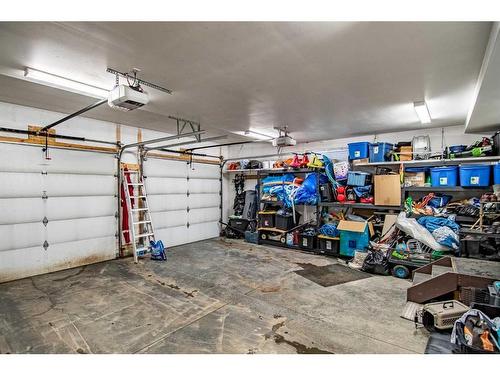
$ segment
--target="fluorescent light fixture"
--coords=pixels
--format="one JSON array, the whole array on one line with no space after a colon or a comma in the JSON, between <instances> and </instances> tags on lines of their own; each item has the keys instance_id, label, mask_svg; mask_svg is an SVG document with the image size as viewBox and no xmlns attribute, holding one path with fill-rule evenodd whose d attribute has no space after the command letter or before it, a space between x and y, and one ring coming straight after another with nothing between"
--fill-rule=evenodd
<instances>
[{"instance_id":1,"label":"fluorescent light fixture","mask_svg":"<svg viewBox=\"0 0 500 375\"><path fill-rule=\"evenodd\" d=\"M48 86L96 98L108 98L109 91L105 89L56 75L27 67L25 70L24 76L31 81L39 83Z\"/></svg>"},{"instance_id":2,"label":"fluorescent light fixture","mask_svg":"<svg viewBox=\"0 0 500 375\"><path fill-rule=\"evenodd\" d=\"M431 123L431 119L429 111L425 101L421 101L417 102L414 102L414 108L420 121L422 124L426 124Z\"/></svg>"},{"instance_id":3,"label":"fluorescent light fixture","mask_svg":"<svg viewBox=\"0 0 500 375\"><path fill-rule=\"evenodd\" d=\"M259 140L269 140L269 141L273 140L276 136L268 134L264 134L266 133L266 129L258 129L250 128L250 129L243 131L236 131L232 133L248 137Z\"/></svg>"}]
</instances>

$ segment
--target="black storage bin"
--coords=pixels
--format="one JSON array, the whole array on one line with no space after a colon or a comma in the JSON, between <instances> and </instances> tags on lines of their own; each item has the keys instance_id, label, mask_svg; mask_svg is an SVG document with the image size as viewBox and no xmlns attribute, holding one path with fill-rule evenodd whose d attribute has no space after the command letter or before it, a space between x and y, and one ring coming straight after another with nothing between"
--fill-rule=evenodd
<instances>
[{"instance_id":1,"label":"black storage bin","mask_svg":"<svg viewBox=\"0 0 500 375\"><path fill-rule=\"evenodd\" d=\"M500 131L497 131L493 136L493 143L495 154L498 156L500 156Z\"/></svg>"},{"instance_id":2,"label":"black storage bin","mask_svg":"<svg viewBox=\"0 0 500 375\"><path fill-rule=\"evenodd\" d=\"M228 223L230 227L235 229L236 230L241 232L242 235L245 230L246 230L249 224L249 220L244 219L230 218Z\"/></svg>"},{"instance_id":3,"label":"black storage bin","mask_svg":"<svg viewBox=\"0 0 500 375\"><path fill-rule=\"evenodd\" d=\"M322 184L319 186L319 190L321 199L321 201L326 202L332 202L333 200L333 193L331 185L328 183L326 184Z\"/></svg>"},{"instance_id":4,"label":"black storage bin","mask_svg":"<svg viewBox=\"0 0 500 375\"><path fill-rule=\"evenodd\" d=\"M336 238L320 235L316 238L318 238L318 249L320 253L322 253L330 255L339 255L339 245L340 241L339 238Z\"/></svg>"},{"instance_id":5,"label":"black storage bin","mask_svg":"<svg viewBox=\"0 0 500 375\"><path fill-rule=\"evenodd\" d=\"M300 248L305 250L312 251L316 248L316 239L317 239L316 235L311 235L299 233L299 246Z\"/></svg>"},{"instance_id":6,"label":"black storage bin","mask_svg":"<svg viewBox=\"0 0 500 375\"><path fill-rule=\"evenodd\" d=\"M259 223L259 227L264 228L274 228L275 226L275 217L276 212L274 211L268 211L264 212L262 211L258 213Z\"/></svg>"},{"instance_id":7,"label":"black storage bin","mask_svg":"<svg viewBox=\"0 0 500 375\"><path fill-rule=\"evenodd\" d=\"M462 256L468 257L477 258L481 257L480 251L481 245L481 239L479 238L463 238L460 242L460 251Z\"/></svg>"},{"instance_id":8,"label":"black storage bin","mask_svg":"<svg viewBox=\"0 0 500 375\"><path fill-rule=\"evenodd\" d=\"M490 305L492 304L477 303L473 303L470 305L471 309L475 309L479 310L488 316L492 320L497 317L500 317L500 306Z\"/></svg>"},{"instance_id":9,"label":"black storage bin","mask_svg":"<svg viewBox=\"0 0 500 375\"><path fill-rule=\"evenodd\" d=\"M275 227L278 229L282 230L287 231L297 226L301 215L300 213L296 211L295 214L295 221L294 223L293 217L293 213L290 212L285 214L281 214L278 212L275 217Z\"/></svg>"}]
</instances>

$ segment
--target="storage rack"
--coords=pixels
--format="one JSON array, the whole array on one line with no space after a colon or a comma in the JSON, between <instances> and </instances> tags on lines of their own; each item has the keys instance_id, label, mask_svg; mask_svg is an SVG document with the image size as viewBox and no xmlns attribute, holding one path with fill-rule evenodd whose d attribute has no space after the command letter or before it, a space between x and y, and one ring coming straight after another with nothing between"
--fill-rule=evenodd
<instances>
[{"instance_id":1,"label":"storage rack","mask_svg":"<svg viewBox=\"0 0 500 375\"><path fill-rule=\"evenodd\" d=\"M453 193L454 196L464 196L492 191L492 187L462 187L458 186L452 187L431 187L425 186L421 187L417 186L407 187L402 186L402 196L401 206L390 206L361 203L319 202L315 205L316 209L316 226L320 225L321 214L324 207L347 209L369 210L378 213L395 213L404 210L404 203L407 197L411 194L417 194L425 195L431 192L446 192ZM381 167L387 167L404 171L406 167L431 167L446 166L466 164L483 164L488 163L493 164L500 161L500 156L490 156L486 157L463 158L451 159L436 159L418 160L359 163L350 165L352 170ZM273 174L283 174L287 173L302 174L318 172L319 169L274 169L229 170L224 173L242 173L257 179L259 209L263 203L271 203L275 205L282 205L281 201L265 201L261 200L261 179L266 176ZM289 248L298 249L298 246L292 246L275 241L269 241L261 240L259 235L259 243L272 245ZM490 234L463 228L463 234L491 235L497 239L500 235L496 234ZM458 217L459 221L463 223L469 222L469 224L474 223L475 219L466 217ZM317 193L319 197L319 173L316 173L317 177ZM325 170L320 168L319 172L323 172ZM314 252L320 252L316 248Z\"/></svg>"},{"instance_id":2,"label":"storage rack","mask_svg":"<svg viewBox=\"0 0 500 375\"><path fill-rule=\"evenodd\" d=\"M259 205L259 212L264 204L284 205L279 201L261 200L262 192L262 179L270 175L281 175L289 173L303 175L313 173L315 173L316 179L316 193L319 197L319 189L320 173L324 171L324 168L317 168L313 169L309 168L289 169L281 168L283 169L259 169L255 170L257 173L257 198ZM258 244L267 244L296 249L300 248L295 245L288 245L285 240L285 243L283 243L271 240L265 240L261 239L261 231L271 231L282 232L285 236L287 231L283 231L276 228L258 228L259 235L258 240ZM307 206L316 208L315 226L319 226L321 215L319 204L314 205L300 204L294 205L303 207Z\"/></svg>"}]
</instances>

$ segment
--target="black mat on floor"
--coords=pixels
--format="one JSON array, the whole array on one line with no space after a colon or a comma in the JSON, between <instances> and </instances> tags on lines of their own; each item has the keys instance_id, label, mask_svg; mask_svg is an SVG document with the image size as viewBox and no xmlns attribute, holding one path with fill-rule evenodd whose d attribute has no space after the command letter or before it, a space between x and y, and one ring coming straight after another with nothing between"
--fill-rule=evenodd
<instances>
[{"instance_id":1,"label":"black mat on floor","mask_svg":"<svg viewBox=\"0 0 500 375\"><path fill-rule=\"evenodd\" d=\"M425 354L452 354L456 349L455 345L450 342L451 333L447 332L431 332L430 336L425 349Z\"/></svg>"},{"instance_id":2,"label":"black mat on floor","mask_svg":"<svg viewBox=\"0 0 500 375\"><path fill-rule=\"evenodd\" d=\"M317 284L325 287L337 285L370 277L371 275L339 264L335 264L324 266L317 266L306 263L304 264L297 264L303 268L303 270L293 271L297 274Z\"/></svg>"}]
</instances>

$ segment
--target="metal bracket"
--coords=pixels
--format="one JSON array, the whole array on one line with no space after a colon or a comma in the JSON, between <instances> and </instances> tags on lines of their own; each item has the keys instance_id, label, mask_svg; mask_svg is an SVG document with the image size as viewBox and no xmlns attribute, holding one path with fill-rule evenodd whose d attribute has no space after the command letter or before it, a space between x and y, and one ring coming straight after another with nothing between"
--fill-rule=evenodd
<instances>
[{"instance_id":1,"label":"metal bracket","mask_svg":"<svg viewBox=\"0 0 500 375\"><path fill-rule=\"evenodd\" d=\"M48 175L48 172L46 171L42 171L41 174L44 175Z\"/></svg>"},{"instance_id":2,"label":"metal bracket","mask_svg":"<svg viewBox=\"0 0 500 375\"><path fill-rule=\"evenodd\" d=\"M48 195L47 195L46 191L43 191L41 198L44 199L48 199Z\"/></svg>"},{"instance_id":3,"label":"metal bracket","mask_svg":"<svg viewBox=\"0 0 500 375\"><path fill-rule=\"evenodd\" d=\"M189 222L188 221L186 225L188 229L190 226Z\"/></svg>"},{"instance_id":4,"label":"metal bracket","mask_svg":"<svg viewBox=\"0 0 500 375\"><path fill-rule=\"evenodd\" d=\"M186 127L189 126L191 132L197 132L201 131L201 124L197 122L173 116L168 116L168 118L175 120L176 120L177 132L178 135L184 134L185 132ZM196 134L195 137L197 141L197 142L201 142L201 134Z\"/></svg>"},{"instance_id":5,"label":"metal bracket","mask_svg":"<svg viewBox=\"0 0 500 375\"><path fill-rule=\"evenodd\" d=\"M188 213L190 211L190 207L188 205L187 210Z\"/></svg>"},{"instance_id":6,"label":"metal bracket","mask_svg":"<svg viewBox=\"0 0 500 375\"><path fill-rule=\"evenodd\" d=\"M49 244L46 239L43 244L43 247L45 251L46 251L49 246Z\"/></svg>"},{"instance_id":7,"label":"metal bracket","mask_svg":"<svg viewBox=\"0 0 500 375\"><path fill-rule=\"evenodd\" d=\"M46 227L48 223L49 222L47 217L45 216L42 221L42 222L44 225Z\"/></svg>"}]
</instances>

